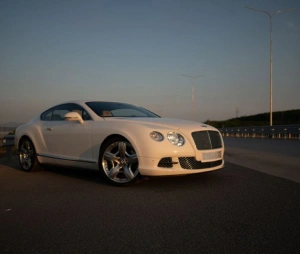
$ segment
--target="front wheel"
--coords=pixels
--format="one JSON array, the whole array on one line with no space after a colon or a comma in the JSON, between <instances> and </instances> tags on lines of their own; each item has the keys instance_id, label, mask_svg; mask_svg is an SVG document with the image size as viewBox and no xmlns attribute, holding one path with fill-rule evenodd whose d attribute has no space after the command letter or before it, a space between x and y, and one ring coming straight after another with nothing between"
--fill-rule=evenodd
<instances>
[{"instance_id":1,"label":"front wheel","mask_svg":"<svg viewBox=\"0 0 300 254\"><path fill-rule=\"evenodd\" d=\"M139 174L138 165L138 158L134 149L132 145L126 140L122 138L118 137L114 137L106 142L100 152L99 159L99 165L101 173L104 179L110 183L119 186L127 186L133 184L137 179Z\"/></svg>"},{"instance_id":2,"label":"front wheel","mask_svg":"<svg viewBox=\"0 0 300 254\"><path fill-rule=\"evenodd\" d=\"M32 142L29 138L23 138L20 143L19 148L19 162L21 169L27 172L34 171L36 171L40 169L40 166L37 159L36 152L34 146Z\"/></svg>"}]
</instances>

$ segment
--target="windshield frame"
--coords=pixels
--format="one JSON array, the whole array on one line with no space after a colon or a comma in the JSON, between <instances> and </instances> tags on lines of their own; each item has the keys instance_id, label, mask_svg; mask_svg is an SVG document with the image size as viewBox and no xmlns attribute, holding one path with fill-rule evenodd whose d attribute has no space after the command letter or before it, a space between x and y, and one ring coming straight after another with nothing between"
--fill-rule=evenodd
<instances>
[{"instance_id":1,"label":"windshield frame","mask_svg":"<svg viewBox=\"0 0 300 254\"><path fill-rule=\"evenodd\" d=\"M132 117L140 117L157 118L161 118L160 116L156 114L145 108L130 104L121 102L117 102L97 101L88 101L90 102L85 102L85 103L94 113L100 117L123 117L127 118ZM141 114L142 115L136 115L132 114L128 115L121 114L119 113L123 111L128 110L134 112L134 111ZM118 114L116 114L116 110Z\"/></svg>"}]
</instances>

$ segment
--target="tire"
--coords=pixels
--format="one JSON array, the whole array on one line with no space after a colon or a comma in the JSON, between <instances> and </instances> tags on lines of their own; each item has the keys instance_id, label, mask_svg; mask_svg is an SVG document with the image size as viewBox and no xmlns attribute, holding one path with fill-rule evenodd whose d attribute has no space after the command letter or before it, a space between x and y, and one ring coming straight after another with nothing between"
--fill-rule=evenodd
<instances>
[{"instance_id":1,"label":"tire","mask_svg":"<svg viewBox=\"0 0 300 254\"><path fill-rule=\"evenodd\" d=\"M99 157L99 166L101 174L104 180L114 185L119 186L127 186L131 185L135 183L139 177L138 163L138 159L135 151L133 147L127 140L120 137L115 137L108 140L103 146L100 152Z\"/></svg>"},{"instance_id":2,"label":"tire","mask_svg":"<svg viewBox=\"0 0 300 254\"><path fill-rule=\"evenodd\" d=\"M40 166L37 159L36 152L34 146L32 142L29 138L23 138L20 143L19 146L19 163L22 170L28 172L32 171L36 171L40 170Z\"/></svg>"}]
</instances>

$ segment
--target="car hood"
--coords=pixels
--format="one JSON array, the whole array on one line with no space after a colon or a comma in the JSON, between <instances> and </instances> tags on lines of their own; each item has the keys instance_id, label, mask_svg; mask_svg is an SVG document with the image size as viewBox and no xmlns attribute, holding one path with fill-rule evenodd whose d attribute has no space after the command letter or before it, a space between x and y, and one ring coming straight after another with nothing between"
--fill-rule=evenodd
<instances>
[{"instance_id":1,"label":"car hood","mask_svg":"<svg viewBox=\"0 0 300 254\"><path fill-rule=\"evenodd\" d=\"M104 119L107 121L117 121L129 123L139 124L151 127L152 128L166 128L179 131L180 130L192 130L190 131L199 130L216 130L215 128L209 125L199 122L192 121L180 119L164 118L152 118L136 117L132 118L126 117L116 117L110 118L108 117Z\"/></svg>"}]
</instances>

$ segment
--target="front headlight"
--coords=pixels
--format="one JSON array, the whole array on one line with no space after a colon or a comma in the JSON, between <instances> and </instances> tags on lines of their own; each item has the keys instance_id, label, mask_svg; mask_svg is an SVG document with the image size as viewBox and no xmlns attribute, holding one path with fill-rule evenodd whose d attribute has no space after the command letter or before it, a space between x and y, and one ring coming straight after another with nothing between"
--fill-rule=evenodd
<instances>
[{"instance_id":1,"label":"front headlight","mask_svg":"<svg viewBox=\"0 0 300 254\"><path fill-rule=\"evenodd\" d=\"M161 133L156 131L152 131L150 134L150 137L154 140L160 142L164 139L163 133L162 135Z\"/></svg>"},{"instance_id":2,"label":"front headlight","mask_svg":"<svg viewBox=\"0 0 300 254\"><path fill-rule=\"evenodd\" d=\"M184 137L180 134L176 132L169 132L167 135L168 140L174 145L179 146L183 146L185 142L185 141Z\"/></svg>"}]
</instances>

